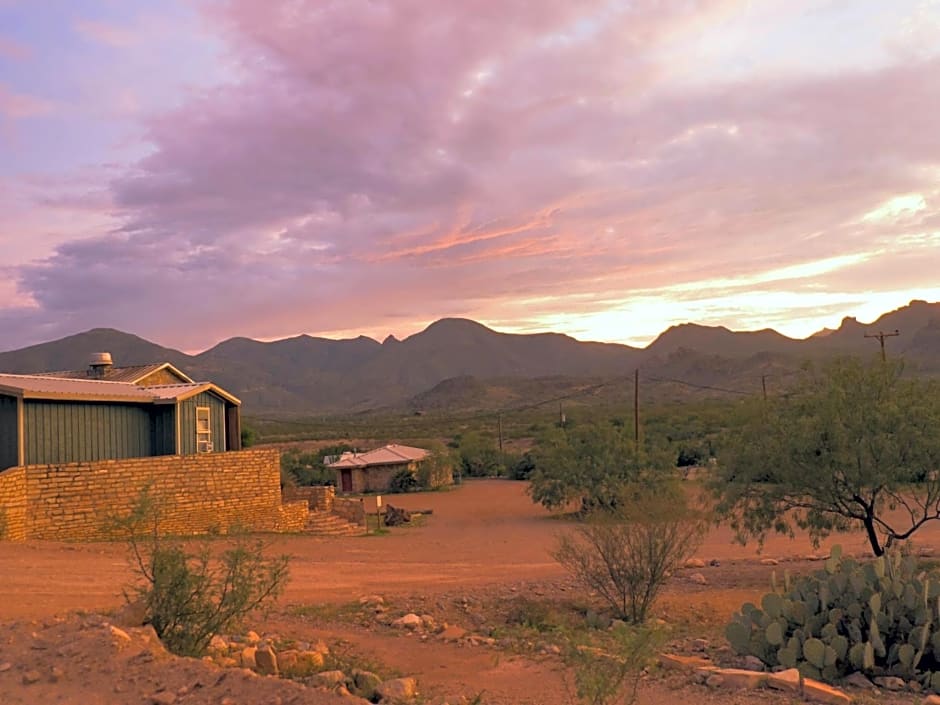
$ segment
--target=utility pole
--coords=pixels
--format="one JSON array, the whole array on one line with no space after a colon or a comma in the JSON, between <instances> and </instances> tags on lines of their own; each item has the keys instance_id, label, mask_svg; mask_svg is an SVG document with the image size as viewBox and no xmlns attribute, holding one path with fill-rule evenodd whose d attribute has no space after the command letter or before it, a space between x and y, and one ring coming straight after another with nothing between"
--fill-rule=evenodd
<instances>
[{"instance_id":1,"label":"utility pole","mask_svg":"<svg viewBox=\"0 0 940 705\"><path fill-rule=\"evenodd\" d=\"M566 417L563 411L562 403L559 401L559 427L565 427L566 423Z\"/></svg>"},{"instance_id":2,"label":"utility pole","mask_svg":"<svg viewBox=\"0 0 940 705\"><path fill-rule=\"evenodd\" d=\"M499 414L497 418L498 442L500 455L503 453L503 438L502 429L501 414Z\"/></svg>"},{"instance_id":3,"label":"utility pole","mask_svg":"<svg viewBox=\"0 0 940 705\"><path fill-rule=\"evenodd\" d=\"M882 363L886 362L885 342L885 338L899 336L899 330L896 330L892 333L885 333L880 331L876 334L865 334L864 337L869 338L878 339L880 344Z\"/></svg>"},{"instance_id":4,"label":"utility pole","mask_svg":"<svg viewBox=\"0 0 940 705\"><path fill-rule=\"evenodd\" d=\"M639 387L639 371L637 367L634 376L634 425L635 447L638 453L639 447L639 393L638 395Z\"/></svg>"},{"instance_id":5,"label":"utility pole","mask_svg":"<svg viewBox=\"0 0 940 705\"><path fill-rule=\"evenodd\" d=\"M763 400L765 403L767 400L766 374L762 374L761 377Z\"/></svg>"}]
</instances>

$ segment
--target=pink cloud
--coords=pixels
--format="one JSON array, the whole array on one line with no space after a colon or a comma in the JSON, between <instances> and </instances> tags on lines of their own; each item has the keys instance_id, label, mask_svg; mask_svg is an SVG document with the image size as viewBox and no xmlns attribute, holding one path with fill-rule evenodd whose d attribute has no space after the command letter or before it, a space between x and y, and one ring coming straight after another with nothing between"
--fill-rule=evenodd
<instances>
[{"instance_id":1,"label":"pink cloud","mask_svg":"<svg viewBox=\"0 0 940 705\"><path fill-rule=\"evenodd\" d=\"M48 319L103 325L138 325L144 310L148 327L190 349L234 333L271 337L298 331L369 330L447 315L474 315L500 321L518 298L531 299L530 319L566 308L576 316L645 293L722 276L743 278L780 266L882 247L887 261L908 262L903 252L884 244L901 226L857 224L862 214L898 193L936 188L931 170L940 166L940 136L932 123L940 107L937 60L910 61L875 71L689 83L672 83L670 55L680 50L684 32L705 31L735 6L728 2L634 4L615 11L606 0L547 0L534 13L531 2L476 0L445 7L419 0L346 0L342 2L232 0L208 6L237 70L231 82L187 95L179 107L146 119L150 154L110 180L110 200L120 225L115 231L60 245L54 255L21 270L20 281ZM870 286L871 272L863 264L831 277L832 287ZM928 286L929 273L908 267L910 286ZM798 289L826 285L820 279L787 282ZM157 307L149 299L155 287L169 292ZM736 286L715 285L716 295L734 292Z\"/></svg>"},{"instance_id":2,"label":"pink cloud","mask_svg":"<svg viewBox=\"0 0 940 705\"><path fill-rule=\"evenodd\" d=\"M8 37L0 36L0 57L4 57L8 59L19 61L30 59L33 55L32 49L27 45Z\"/></svg>"},{"instance_id":3,"label":"pink cloud","mask_svg":"<svg viewBox=\"0 0 940 705\"><path fill-rule=\"evenodd\" d=\"M137 37L133 29L107 22L88 20L75 21L74 26L75 31L87 40L119 49L123 49L134 46L137 42Z\"/></svg>"},{"instance_id":4,"label":"pink cloud","mask_svg":"<svg viewBox=\"0 0 940 705\"><path fill-rule=\"evenodd\" d=\"M23 119L45 115L53 111L54 107L53 102L29 95L15 92L0 82L0 115L12 120Z\"/></svg>"}]
</instances>

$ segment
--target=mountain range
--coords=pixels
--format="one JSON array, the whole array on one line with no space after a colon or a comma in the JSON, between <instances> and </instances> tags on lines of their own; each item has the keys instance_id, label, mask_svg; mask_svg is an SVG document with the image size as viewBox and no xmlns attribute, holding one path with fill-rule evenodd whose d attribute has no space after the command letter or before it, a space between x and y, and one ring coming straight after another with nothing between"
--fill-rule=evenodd
<instances>
[{"instance_id":1,"label":"mountain range","mask_svg":"<svg viewBox=\"0 0 940 705\"><path fill-rule=\"evenodd\" d=\"M190 355L117 330L102 328L0 354L0 371L17 374L83 368L92 352L109 351L118 366L168 361L196 379L212 380L241 398L247 415L278 417L348 413L379 409L412 410L494 408L597 387L599 381L631 376L637 368L661 398L681 398L692 390L702 394L756 392L764 381L781 384L806 360L842 354L878 355L878 341L864 337L881 331L901 333L885 341L890 355L899 355L923 374L940 375L940 303L915 301L866 325L846 317L837 330L825 330L805 339L792 339L770 329L744 332L689 323L670 327L645 348L609 343L583 342L559 333L504 334L467 319L444 318L402 341L391 336L381 343L365 336L340 341L303 335L265 343L242 337L229 339L201 353Z\"/></svg>"}]
</instances>

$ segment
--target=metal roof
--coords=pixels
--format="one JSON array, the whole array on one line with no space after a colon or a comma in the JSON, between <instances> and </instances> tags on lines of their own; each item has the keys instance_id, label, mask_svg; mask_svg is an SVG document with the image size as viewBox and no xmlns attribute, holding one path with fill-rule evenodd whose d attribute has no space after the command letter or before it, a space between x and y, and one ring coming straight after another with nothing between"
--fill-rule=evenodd
<instances>
[{"instance_id":1,"label":"metal roof","mask_svg":"<svg viewBox=\"0 0 940 705\"><path fill-rule=\"evenodd\" d=\"M101 378L91 378L88 369L36 373L37 376L73 379L98 379L106 381L136 383L149 375L162 370L167 369L177 376L184 382L195 382L172 364L164 362L144 365L113 367L103 370Z\"/></svg>"},{"instance_id":2,"label":"metal roof","mask_svg":"<svg viewBox=\"0 0 940 705\"><path fill-rule=\"evenodd\" d=\"M404 464L425 459L431 452L424 449L402 445L391 444L363 453L344 453L340 459L326 466L333 469L351 468L359 468L371 466Z\"/></svg>"},{"instance_id":3,"label":"metal roof","mask_svg":"<svg viewBox=\"0 0 940 705\"><path fill-rule=\"evenodd\" d=\"M143 387L130 382L119 382L103 380L77 379L38 375L0 374L0 392L28 399L87 401L110 401L130 403L170 403L183 400L205 391L211 391L235 404L240 404L240 400L210 382Z\"/></svg>"}]
</instances>

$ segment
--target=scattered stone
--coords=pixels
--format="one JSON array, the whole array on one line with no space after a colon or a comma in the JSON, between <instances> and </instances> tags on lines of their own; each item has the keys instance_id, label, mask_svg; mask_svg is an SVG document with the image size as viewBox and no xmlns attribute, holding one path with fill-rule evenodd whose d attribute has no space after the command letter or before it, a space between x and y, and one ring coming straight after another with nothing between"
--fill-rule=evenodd
<instances>
[{"instance_id":1,"label":"scattered stone","mask_svg":"<svg viewBox=\"0 0 940 705\"><path fill-rule=\"evenodd\" d=\"M467 630L455 625L447 625L439 634L440 638L445 641L456 641L464 638L467 634Z\"/></svg>"},{"instance_id":2,"label":"scattered stone","mask_svg":"<svg viewBox=\"0 0 940 705\"><path fill-rule=\"evenodd\" d=\"M208 648L211 651L223 652L227 652L229 646L225 639L218 635L213 635L210 641Z\"/></svg>"},{"instance_id":3,"label":"scattered stone","mask_svg":"<svg viewBox=\"0 0 940 705\"><path fill-rule=\"evenodd\" d=\"M437 625L436 621L433 616L429 615L421 615L422 626L427 630L432 632L437 631Z\"/></svg>"},{"instance_id":4,"label":"scattered stone","mask_svg":"<svg viewBox=\"0 0 940 705\"><path fill-rule=\"evenodd\" d=\"M333 688L341 684L345 684L346 680L346 676L342 671L336 670L319 673L313 676L311 684L315 686Z\"/></svg>"},{"instance_id":5,"label":"scattered stone","mask_svg":"<svg viewBox=\"0 0 940 705\"><path fill-rule=\"evenodd\" d=\"M255 670L257 667L256 655L257 651L257 647L253 646L247 646L241 651L240 658L240 665L244 668Z\"/></svg>"},{"instance_id":6,"label":"scattered stone","mask_svg":"<svg viewBox=\"0 0 940 705\"><path fill-rule=\"evenodd\" d=\"M363 606L370 607L375 607L382 606L386 603L383 597L379 595L369 595L367 596L363 596L359 598L359 604Z\"/></svg>"},{"instance_id":7,"label":"scattered stone","mask_svg":"<svg viewBox=\"0 0 940 705\"><path fill-rule=\"evenodd\" d=\"M353 671L353 684L358 695L364 699L371 700L375 698L377 688L382 682L381 678L376 674L372 672L357 669Z\"/></svg>"},{"instance_id":8,"label":"scattered stone","mask_svg":"<svg viewBox=\"0 0 940 705\"><path fill-rule=\"evenodd\" d=\"M262 647L257 650L255 654L255 660L258 672L264 675L278 675L278 659L273 647Z\"/></svg>"},{"instance_id":9,"label":"scattered stone","mask_svg":"<svg viewBox=\"0 0 940 705\"><path fill-rule=\"evenodd\" d=\"M711 559L708 565L711 567L719 567L721 564L719 560L717 559Z\"/></svg>"},{"instance_id":10,"label":"scattered stone","mask_svg":"<svg viewBox=\"0 0 940 705\"><path fill-rule=\"evenodd\" d=\"M173 705L176 701L176 696L174 693L167 691L161 691L150 696L150 701L151 705Z\"/></svg>"},{"instance_id":11,"label":"scattered stone","mask_svg":"<svg viewBox=\"0 0 940 705\"><path fill-rule=\"evenodd\" d=\"M778 560L769 557L763 559L760 561L761 565L770 566L775 566L779 564Z\"/></svg>"},{"instance_id":12,"label":"scattered stone","mask_svg":"<svg viewBox=\"0 0 940 705\"><path fill-rule=\"evenodd\" d=\"M923 687L921 683L915 680L911 680L907 682L907 688L912 692L917 693L921 692Z\"/></svg>"},{"instance_id":13,"label":"scattered stone","mask_svg":"<svg viewBox=\"0 0 940 705\"><path fill-rule=\"evenodd\" d=\"M769 678L768 674L740 669L719 669L712 675L718 675L722 679L720 687L735 689L755 689L761 687ZM708 678L705 683L708 684Z\"/></svg>"},{"instance_id":14,"label":"scattered stone","mask_svg":"<svg viewBox=\"0 0 940 705\"><path fill-rule=\"evenodd\" d=\"M253 645L257 645L261 641L261 637L254 631L249 631L246 636L247 643Z\"/></svg>"},{"instance_id":15,"label":"scattered stone","mask_svg":"<svg viewBox=\"0 0 940 705\"><path fill-rule=\"evenodd\" d=\"M232 698L227 696L223 697L221 701L220 700L220 705L236 705L236 701Z\"/></svg>"},{"instance_id":16,"label":"scattered stone","mask_svg":"<svg viewBox=\"0 0 940 705\"><path fill-rule=\"evenodd\" d=\"M743 669L756 672L762 672L766 670L765 664L758 657L751 655L746 655L743 660Z\"/></svg>"},{"instance_id":17,"label":"scattered stone","mask_svg":"<svg viewBox=\"0 0 940 705\"><path fill-rule=\"evenodd\" d=\"M802 691L802 677L798 669L792 668L772 673L768 678L767 682L768 686L774 689L798 693Z\"/></svg>"},{"instance_id":18,"label":"scattered stone","mask_svg":"<svg viewBox=\"0 0 940 705\"><path fill-rule=\"evenodd\" d=\"M871 689L875 686L869 679L860 672L854 672L845 678L843 682L847 685L858 688L867 689Z\"/></svg>"},{"instance_id":19,"label":"scattered stone","mask_svg":"<svg viewBox=\"0 0 940 705\"><path fill-rule=\"evenodd\" d=\"M127 632L113 625L108 628L116 646L120 648L131 642L131 638Z\"/></svg>"},{"instance_id":20,"label":"scattered stone","mask_svg":"<svg viewBox=\"0 0 940 705\"><path fill-rule=\"evenodd\" d=\"M50 669L49 681L52 683L57 683L65 676L64 672L60 667L55 666Z\"/></svg>"},{"instance_id":21,"label":"scattered stone","mask_svg":"<svg viewBox=\"0 0 940 705\"><path fill-rule=\"evenodd\" d=\"M689 568L703 568L707 566L704 560L700 558L690 558L685 561L684 567Z\"/></svg>"},{"instance_id":22,"label":"scattered stone","mask_svg":"<svg viewBox=\"0 0 940 705\"><path fill-rule=\"evenodd\" d=\"M39 672L35 670L30 670L23 674L22 679L23 684L28 685L33 684L37 682L42 678Z\"/></svg>"},{"instance_id":23,"label":"scattered stone","mask_svg":"<svg viewBox=\"0 0 940 705\"><path fill-rule=\"evenodd\" d=\"M928 695L924 701L923 700L924 705L940 705L940 696L936 695Z\"/></svg>"},{"instance_id":24,"label":"scattered stone","mask_svg":"<svg viewBox=\"0 0 940 705\"><path fill-rule=\"evenodd\" d=\"M382 682L376 688L376 693L383 701L396 702L411 700L417 695L417 683L415 679L410 677L393 679Z\"/></svg>"},{"instance_id":25,"label":"scattered stone","mask_svg":"<svg viewBox=\"0 0 940 705\"><path fill-rule=\"evenodd\" d=\"M703 652L707 649L709 645L709 640L702 638L695 638L692 643L692 650L699 652Z\"/></svg>"},{"instance_id":26,"label":"scattered stone","mask_svg":"<svg viewBox=\"0 0 940 705\"><path fill-rule=\"evenodd\" d=\"M711 688L718 688L723 686L725 681L723 677L719 674L713 672L706 677L705 681L705 685Z\"/></svg>"},{"instance_id":27,"label":"scattered stone","mask_svg":"<svg viewBox=\"0 0 940 705\"><path fill-rule=\"evenodd\" d=\"M0 673L5 672L11 669L13 665L9 662L3 662L5 663L0 663Z\"/></svg>"},{"instance_id":28,"label":"scattered stone","mask_svg":"<svg viewBox=\"0 0 940 705\"><path fill-rule=\"evenodd\" d=\"M664 668L672 670L692 670L700 668L709 668L715 666L712 662L704 658L695 656L684 656L672 654L661 654L659 658L660 665Z\"/></svg>"},{"instance_id":29,"label":"scattered stone","mask_svg":"<svg viewBox=\"0 0 940 705\"><path fill-rule=\"evenodd\" d=\"M415 630L422 626L422 618L413 613L409 613L400 618L397 619L392 622L392 626L402 629Z\"/></svg>"},{"instance_id":30,"label":"scattered stone","mask_svg":"<svg viewBox=\"0 0 940 705\"><path fill-rule=\"evenodd\" d=\"M705 576L701 573L694 573L688 577L694 583L700 585L706 585L708 582Z\"/></svg>"},{"instance_id":31,"label":"scattered stone","mask_svg":"<svg viewBox=\"0 0 940 705\"><path fill-rule=\"evenodd\" d=\"M886 676L882 677L878 677L874 678L874 684L887 690L892 691L897 691L902 690L906 687L906 683L902 678L891 676Z\"/></svg>"},{"instance_id":32,"label":"scattered stone","mask_svg":"<svg viewBox=\"0 0 940 705\"><path fill-rule=\"evenodd\" d=\"M803 684L803 694L805 698L811 700L829 705L848 705L853 701L850 697L841 691L825 684L811 679L804 679Z\"/></svg>"},{"instance_id":33,"label":"scattered stone","mask_svg":"<svg viewBox=\"0 0 940 705\"><path fill-rule=\"evenodd\" d=\"M299 652L295 650L286 650L277 653L277 661L279 670L282 674L289 675L293 674L297 669Z\"/></svg>"}]
</instances>

